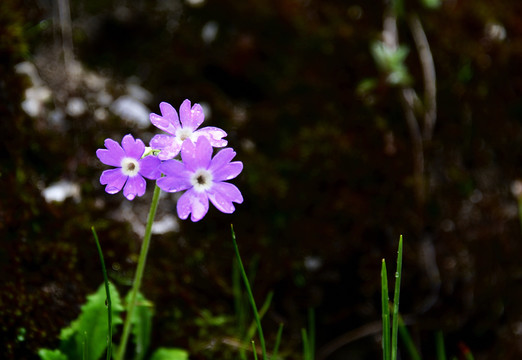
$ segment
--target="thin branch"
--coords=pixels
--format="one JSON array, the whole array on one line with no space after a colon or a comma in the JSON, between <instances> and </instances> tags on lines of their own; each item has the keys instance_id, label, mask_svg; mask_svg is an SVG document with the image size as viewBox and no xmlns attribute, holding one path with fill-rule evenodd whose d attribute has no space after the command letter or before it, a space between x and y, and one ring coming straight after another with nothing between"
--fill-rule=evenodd
<instances>
[{"instance_id":1,"label":"thin branch","mask_svg":"<svg viewBox=\"0 0 522 360\"><path fill-rule=\"evenodd\" d=\"M424 203L425 197L424 174L425 167L424 164L424 146L420 128L414 112L415 91L410 88L403 88L400 92L401 103L408 126L412 143L413 163L413 171L415 194L419 207Z\"/></svg>"},{"instance_id":2,"label":"thin branch","mask_svg":"<svg viewBox=\"0 0 522 360\"><path fill-rule=\"evenodd\" d=\"M72 28L70 8L69 0L59 0L58 2L59 20L61 32L62 40L62 45L64 60L65 67L65 71L68 73L74 60L73 40L72 35Z\"/></svg>"},{"instance_id":3,"label":"thin branch","mask_svg":"<svg viewBox=\"0 0 522 360\"><path fill-rule=\"evenodd\" d=\"M383 30L382 35L384 44L390 49L396 50L399 46L398 32L397 23L397 18L395 13L393 4L386 4L385 0L385 7L383 21Z\"/></svg>"},{"instance_id":4,"label":"thin branch","mask_svg":"<svg viewBox=\"0 0 522 360\"><path fill-rule=\"evenodd\" d=\"M317 353L316 360L324 360L330 357L330 356L341 348L353 342L366 337L379 334L382 330L382 323L380 320L374 322L368 323L341 335L322 346ZM411 325L417 323L415 315L404 315L402 317L404 325Z\"/></svg>"},{"instance_id":5,"label":"thin branch","mask_svg":"<svg viewBox=\"0 0 522 360\"><path fill-rule=\"evenodd\" d=\"M412 143L413 163L413 173L415 194L417 203L421 208L425 200L425 185L424 174L425 170L424 159L424 140L429 139L432 133L435 120L436 107L435 94L436 85L433 61L427 40L419 20L417 17L412 17L411 24L412 30L421 61L425 79L425 98L426 106L423 132L415 113L415 100L418 98L414 89L408 86L401 86L400 91L400 97L403 110L409 130ZM395 12L395 2L384 0L385 8L383 22L383 32L382 34L385 45L392 49L399 49L399 43L397 25L397 15Z\"/></svg>"},{"instance_id":6,"label":"thin branch","mask_svg":"<svg viewBox=\"0 0 522 360\"><path fill-rule=\"evenodd\" d=\"M414 14L409 17L409 24L419 57L423 73L425 89L424 90L424 102L425 106L424 115L424 123L423 136L424 140L430 140L432 136L436 120L437 105L436 98L436 76L434 62L427 38L420 21L417 15Z\"/></svg>"}]
</instances>

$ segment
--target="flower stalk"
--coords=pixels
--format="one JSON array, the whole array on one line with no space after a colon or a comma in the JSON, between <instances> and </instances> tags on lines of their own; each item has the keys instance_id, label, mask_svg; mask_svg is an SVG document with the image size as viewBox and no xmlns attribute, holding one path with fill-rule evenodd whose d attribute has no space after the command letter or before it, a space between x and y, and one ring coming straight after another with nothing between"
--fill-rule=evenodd
<instances>
[{"instance_id":1,"label":"flower stalk","mask_svg":"<svg viewBox=\"0 0 522 360\"><path fill-rule=\"evenodd\" d=\"M129 302L127 303L126 314L122 336L117 355L115 360L124 360L126 348L132 324L132 320L136 303L136 299L141 285L152 233L152 227L158 206L161 189L156 185L155 187L147 221L144 237L141 248L136 271L135 277L131 291Z\"/></svg>"}]
</instances>

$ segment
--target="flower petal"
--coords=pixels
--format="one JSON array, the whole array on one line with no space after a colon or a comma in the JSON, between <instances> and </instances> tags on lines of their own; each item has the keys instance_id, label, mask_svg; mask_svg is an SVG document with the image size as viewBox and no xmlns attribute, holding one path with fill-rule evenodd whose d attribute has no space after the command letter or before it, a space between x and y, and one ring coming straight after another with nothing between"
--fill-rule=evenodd
<instances>
[{"instance_id":1,"label":"flower petal","mask_svg":"<svg viewBox=\"0 0 522 360\"><path fill-rule=\"evenodd\" d=\"M106 139L104 144L107 149L99 149L95 152L97 156L101 162L107 165L114 166L120 166L122 158L125 157L125 153L121 146L115 141L111 139Z\"/></svg>"},{"instance_id":2,"label":"flower petal","mask_svg":"<svg viewBox=\"0 0 522 360\"><path fill-rule=\"evenodd\" d=\"M176 177L162 177L157 180L157 184L163 191L170 192L176 192L189 189L192 185L188 178Z\"/></svg>"},{"instance_id":3,"label":"flower petal","mask_svg":"<svg viewBox=\"0 0 522 360\"><path fill-rule=\"evenodd\" d=\"M166 176L183 177L190 178L192 172L188 171L186 168L185 164L178 160L172 159L161 163L160 167L160 171L166 175Z\"/></svg>"},{"instance_id":4,"label":"flower petal","mask_svg":"<svg viewBox=\"0 0 522 360\"><path fill-rule=\"evenodd\" d=\"M178 216L182 219L187 219L188 215L192 212L191 219L194 222L201 220L205 216L208 211L209 206L208 199L207 195L203 192L197 192L192 189L190 189L183 194L179 199L177 203L177 208Z\"/></svg>"},{"instance_id":5,"label":"flower petal","mask_svg":"<svg viewBox=\"0 0 522 360\"><path fill-rule=\"evenodd\" d=\"M213 147L222 147L226 146L228 142L222 138L227 136L227 133L223 130L219 128L215 127L205 127L194 132L197 137L201 136L205 136L210 142Z\"/></svg>"},{"instance_id":6,"label":"flower petal","mask_svg":"<svg viewBox=\"0 0 522 360\"><path fill-rule=\"evenodd\" d=\"M149 118L152 124L161 130L162 130L170 134L174 134L176 130L176 128L168 119L161 117L161 116L154 113L149 114Z\"/></svg>"},{"instance_id":7,"label":"flower petal","mask_svg":"<svg viewBox=\"0 0 522 360\"><path fill-rule=\"evenodd\" d=\"M128 176L124 175L121 170L121 168L117 168L115 169L111 169L103 171L100 177L100 183L103 185L107 185L105 191L110 194L115 194L120 191L127 180Z\"/></svg>"},{"instance_id":8,"label":"flower petal","mask_svg":"<svg viewBox=\"0 0 522 360\"><path fill-rule=\"evenodd\" d=\"M143 154L145 150L145 146L142 140L138 139L135 140L133 136L129 134L128 134L123 137L122 144L122 146L126 154L126 156L131 157L135 159L140 159Z\"/></svg>"},{"instance_id":9,"label":"flower petal","mask_svg":"<svg viewBox=\"0 0 522 360\"><path fill-rule=\"evenodd\" d=\"M109 151L121 153L122 154L122 158L125 154L125 153L123 149L119 143L109 138L105 140L104 144L105 146Z\"/></svg>"},{"instance_id":10,"label":"flower petal","mask_svg":"<svg viewBox=\"0 0 522 360\"><path fill-rule=\"evenodd\" d=\"M95 152L99 160L104 164L112 166L121 166L121 161L123 157L120 153L118 153L105 149L99 149Z\"/></svg>"},{"instance_id":11,"label":"flower petal","mask_svg":"<svg viewBox=\"0 0 522 360\"><path fill-rule=\"evenodd\" d=\"M172 159L179 154L181 147L181 142L177 140L174 136L159 134L161 135L156 135L150 140L150 145L153 149L157 149L161 150L157 157L161 160L167 160Z\"/></svg>"},{"instance_id":12,"label":"flower petal","mask_svg":"<svg viewBox=\"0 0 522 360\"><path fill-rule=\"evenodd\" d=\"M195 144L189 140L184 141L181 150L181 155L182 159L186 166L190 170L195 171L200 168L204 168L207 169L210 163L213 149L208 140L204 137L200 137Z\"/></svg>"},{"instance_id":13,"label":"flower petal","mask_svg":"<svg viewBox=\"0 0 522 360\"><path fill-rule=\"evenodd\" d=\"M161 163L160 159L158 157L151 155L139 160L140 168L139 174L149 179L156 180L161 176L161 172L159 167Z\"/></svg>"},{"instance_id":14,"label":"flower petal","mask_svg":"<svg viewBox=\"0 0 522 360\"><path fill-rule=\"evenodd\" d=\"M199 127L203 123L204 119L204 113L202 108L198 103L194 104L191 109L191 103L189 99L185 99L180 107L180 117L181 123L183 128L187 128L193 131Z\"/></svg>"},{"instance_id":15,"label":"flower petal","mask_svg":"<svg viewBox=\"0 0 522 360\"><path fill-rule=\"evenodd\" d=\"M243 197L241 193L238 188L234 185L230 183L224 182L219 182L214 184L212 188L207 192L209 195L219 193L226 201L239 203L240 205L243 201ZM214 203L213 201L214 205L217 205Z\"/></svg>"},{"instance_id":16,"label":"flower petal","mask_svg":"<svg viewBox=\"0 0 522 360\"><path fill-rule=\"evenodd\" d=\"M159 106L162 116L167 119L172 120L175 122L179 121L177 112L173 106L166 102L161 102Z\"/></svg>"},{"instance_id":17,"label":"flower petal","mask_svg":"<svg viewBox=\"0 0 522 360\"><path fill-rule=\"evenodd\" d=\"M215 171L222 167L226 165L235 157L236 153L232 148L226 148L221 150L212 158L211 163L209 166L208 170L213 171Z\"/></svg>"},{"instance_id":18,"label":"flower petal","mask_svg":"<svg viewBox=\"0 0 522 360\"><path fill-rule=\"evenodd\" d=\"M141 175L137 175L129 178L123 189L123 193L125 197L129 200L133 200L136 196L140 196L144 195L146 188L146 181Z\"/></svg>"},{"instance_id":19,"label":"flower petal","mask_svg":"<svg viewBox=\"0 0 522 360\"><path fill-rule=\"evenodd\" d=\"M228 214L233 213L235 209L233 203L230 201L218 191L208 191L207 193L208 197L214 206L220 211Z\"/></svg>"},{"instance_id":20,"label":"flower petal","mask_svg":"<svg viewBox=\"0 0 522 360\"><path fill-rule=\"evenodd\" d=\"M243 168L243 163L239 161L235 161L237 162L232 162L215 170L212 172L214 181L223 181L230 180L238 176L241 172Z\"/></svg>"},{"instance_id":21,"label":"flower petal","mask_svg":"<svg viewBox=\"0 0 522 360\"><path fill-rule=\"evenodd\" d=\"M152 124L162 130L173 135L180 126L178 115L175 109L169 104L163 101L160 105L160 109L162 116L158 115L152 112L149 117Z\"/></svg>"}]
</instances>

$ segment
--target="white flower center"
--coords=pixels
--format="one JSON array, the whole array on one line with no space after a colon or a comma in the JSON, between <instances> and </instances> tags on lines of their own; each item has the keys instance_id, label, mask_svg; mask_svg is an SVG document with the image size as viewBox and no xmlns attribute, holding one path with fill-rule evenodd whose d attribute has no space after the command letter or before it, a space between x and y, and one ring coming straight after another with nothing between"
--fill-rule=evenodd
<instances>
[{"instance_id":1,"label":"white flower center","mask_svg":"<svg viewBox=\"0 0 522 360\"><path fill-rule=\"evenodd\" d=\"M213 181L213 177L211 173L206 169L201 168L192 174L190 181L196 191L201 192L208 190L212 187Z\"/></svg>"},{"instance_id":2,"label":"white flower center","mask_svg":"<svg viewBox=\"0 0 522 360\"><path fill-rule=\"evenodd\" d=\"M176 132L176 137L178 137L181 141L182 142L187 139L191 137L193 133L191 129L185 128L179 128Z\"/></svg>"},{"instance_id":3,"label":"white flower center","mask_svg":"<svg viewBox=\"0 0 522 360\"><path fill-rule=\"evenodd\" d=\"M136 159L128 157L126 157L122 159L121 164L122 173L127 176L132 177L136 176L139 172L140 168L139 162Z\"/></svg>"}]
</instances>

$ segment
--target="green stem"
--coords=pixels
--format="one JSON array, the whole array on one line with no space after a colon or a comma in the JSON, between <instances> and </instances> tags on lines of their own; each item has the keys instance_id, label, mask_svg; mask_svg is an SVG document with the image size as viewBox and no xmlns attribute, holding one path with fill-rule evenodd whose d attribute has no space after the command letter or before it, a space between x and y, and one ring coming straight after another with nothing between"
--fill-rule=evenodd
<instances>
[{"instance_id":1,"label":"green stem","mask_svg":"<svg viewBox=\"0 0 522 360\"><path fill-rule=\"evenodd\" d=\"M117 355L115 360L123 360L125 356L126 347L131 328L131 323L136 303L136 299L140 288L146 262L147 254L149 249L152 231L152 226L158 205L161 190L156 184L146 226L145 233L141 248L137 267L135 277L130 295L130 299L127 305L126 313L126 317L124 325L123 332Z\"/></svg>"}]
</instances>

